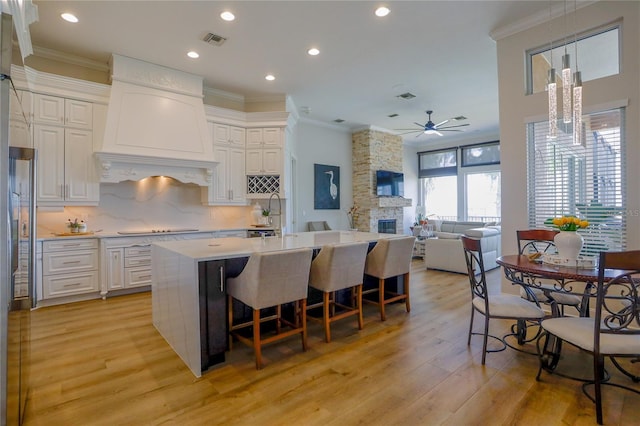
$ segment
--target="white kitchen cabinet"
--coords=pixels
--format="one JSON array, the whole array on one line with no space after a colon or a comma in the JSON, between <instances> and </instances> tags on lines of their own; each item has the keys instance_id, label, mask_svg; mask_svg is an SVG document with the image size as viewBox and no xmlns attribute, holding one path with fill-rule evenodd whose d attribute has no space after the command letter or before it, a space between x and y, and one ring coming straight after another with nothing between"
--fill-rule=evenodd
<instances>
[{"instance_id":1,"label":"white kitchen cabinet","mask_svg":"<svg viewBox=\"0 0 640 426\"><path fill-rule=\"evenodd\" d=\"M212 123L213 127L213 142L215 146L231 146L244 149L245 147L245 142L246 134L244 128L224 124Z\"/></svg>"},{"instance_id":2,"label":"white kitchen cabinet","mask_svg":"<svg viewBox=\"0 0 640 426\"><path fill-rule=\"evenodd\" d=\"M135 245L126 247L110 248L106 250L107 266L106 271L107 291L120 290L151 285L151 249L150 245Z\"/></svg>"},{"instance_id":3,"label":"white kitchen cabinet","mask_svg":"<svg viewBox=\"0 0 640 426\"><path fill-rule=\"evenodd\" d=\"M267 148L282 147L282 130L279 128L251 128L247 130L247 137L246 148Z\"/></svg>"},{"instance_id":4,"label":"white kitchen cabinet","mask_svg":"<svg viewBox=\"0 0 640 426\"><path fill-rule=\"evenodd\" d=\"M207 205L243 205L247 204L245 196L246 191L245 158L245 129L233 126L215 123L209 123L213 133L213 146L214 156L217 162L214 170L213 183L207 187L202 188L202 204Z\"/></svg>"},{"instance_id":5,"label":"white kitchen cabinet","mask_svg":"<svg viewBox=\"0 0 640 426\"><path fill-rule=\"evenodd\" d=\"M21 90L12 91L11 89L10 95L9 138L9 146L28 148L33 148L33 144L29 124L31 121L31 102L32 96L30 92Z\"/></svg>"},{"instance_id":6,"label":"white kitchen cabinet","mask_svg":"<svg viewBox=\"0 0 640 426\"><path fill-rule=\"evenodd\" d=\"M93 156L92 132L87 130L35 124L34 129L34 145L38 152L38 179L37 202L39 206L90 205L97 205L99 201L99 184Z\"/></svg>"},{"instance_id":7,"label":"white kitchen cabinet","mask_svg":"<svg viewBox=\"0 0 640 426\"><path fill-rule=\"evenodd\" d=\"M85 239L61 240L44 241L42 251L42 276L43 300L68 296L74 296L97 292L99 288L98 273L98 240L93 238Z\"/></svg>"},{"instance_id":8,"label":"white kitchen cabinet","mask_svg":"<svg viewBox=\"0 0 640 426\"><path fill-rule=\"evenodd\" d=\"M282 149L278 148L263 148L259 149L246 149L246 163L245 165L246 175L277 175L282 173L282 165L283 157Z\"/></svg>"},{"instance_id":9,"label":"white kitchen cabinet","mask_svg":"<svg viewBox=\"0 0 640 426\"><path fill-rule=\"evenodd\" d=\"M71 99L67 99L54 96L39 94L34 94L34 122L44 124L61 125L69 127L87 129L92 129L93 121L92 103Z\"/></svg>"}]
</instances>

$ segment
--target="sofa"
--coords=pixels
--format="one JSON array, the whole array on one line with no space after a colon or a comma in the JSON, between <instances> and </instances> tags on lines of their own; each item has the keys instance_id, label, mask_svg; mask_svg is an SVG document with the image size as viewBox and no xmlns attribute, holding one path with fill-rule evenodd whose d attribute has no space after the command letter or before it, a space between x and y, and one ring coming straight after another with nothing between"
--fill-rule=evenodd
<instances>
[{"instance_id":1,"label":"sofa","mask_svg":"<svg viewBox=\"0 0 640 426\"><path fill-rule=\"evenodd\" d=\"M501 254L501 229L500 224L480 222L448 221L428 221L434 224L433 238L425 239L425 249L424 260L426 268L466 274L467 269L460 237L464 235L481 240L484 268L488 270L498 267L496 260Z\"/></svg>"}]
</instances>

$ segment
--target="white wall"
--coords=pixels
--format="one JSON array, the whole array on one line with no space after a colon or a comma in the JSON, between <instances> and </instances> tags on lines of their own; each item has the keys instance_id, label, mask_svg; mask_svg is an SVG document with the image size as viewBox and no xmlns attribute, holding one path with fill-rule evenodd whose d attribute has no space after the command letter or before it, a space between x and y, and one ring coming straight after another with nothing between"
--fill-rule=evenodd
<instances>
[{"instance_id":1,"label":"white wall","mask_svg":"<svg viewBox=\"0 0 640 426\"><path fill-rule=\"evenodd\" d=\"M300 119L296 127L296 142L297 172L295 177L297 190L297 211L293 212L296 217L296 231L306 231L307 221L327 221L332 229L348 229L348 223L346 212L352 205L352 147L351 132L334 126L323 125L309 120ZM314 210L314 164L322 164L340 167L340 210Z\"/></svg>"},{"instance_id":2,"label":"white wall","mask_svg":"<svg viewBox=\"0 0 640 426\"><path fill-rule=\"evenodd\" d=\"M564 17L554 20L497 41L498 57L500 119L500 133L502 162L502 253L515 253L517 249L515 230L527 227L526 142L526 122L533 117L544 117L547 112L546 92L525 96L525 51L530 48L543 45L562 36ZM613 102L628 100L626 112L626 135L627 149L626 156L628 191L628 249L640 249L640 189L636 183L640 180L640 111L638 106L640 101L640 35L638 27L640 20L640 2L609 1L596 3L577 11L575 21L578 33L622 18L621 62L621 74L583 83L583 108L586 113ZM575 22L571 13L567 18L568 22ZM550 28L558 29L550 35Z\"/></svg>"}]
</instances>

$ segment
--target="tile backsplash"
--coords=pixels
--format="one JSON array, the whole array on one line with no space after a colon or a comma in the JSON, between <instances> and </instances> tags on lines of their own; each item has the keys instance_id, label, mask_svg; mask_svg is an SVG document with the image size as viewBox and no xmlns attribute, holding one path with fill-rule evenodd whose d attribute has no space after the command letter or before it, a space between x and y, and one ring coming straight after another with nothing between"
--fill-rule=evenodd
<instances>
[{"instance_id":1,"label":"tile backsplash","mask_svg":"<svg viewBox=\"0 0 640 426\"><path fill-rule=\"evenodd\" d=\"M171 178L161 177L154 177L135 182L130 181L113 184L100 184L100 202L98 207L65 207L63 211L50 212L42 211L37 214L39 236L67 231L66 222L70 219L84 220L88 225L88 230L102 230L106 232L114 232L124 230L183 228L210 229L230 229L247 227L251 222L251 206L205 206L201 204L201 187L193 184L184 184Z\"/></svg>"}]
</instances>

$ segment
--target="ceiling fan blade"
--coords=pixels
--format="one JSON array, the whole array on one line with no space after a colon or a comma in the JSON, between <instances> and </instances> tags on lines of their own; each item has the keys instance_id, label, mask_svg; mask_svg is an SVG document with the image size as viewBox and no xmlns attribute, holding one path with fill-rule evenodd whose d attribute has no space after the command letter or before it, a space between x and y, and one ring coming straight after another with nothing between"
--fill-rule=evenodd
<instances>
[{"instance_id":1,"label":"ceiling fan blade","mask_svg":"<svg viewBox=\"0 0 640 426\"><path fill-rule=\"evenodd\" d=\"M463 130L457 129L438 129L439 131L452 132L463 132Z\"/></svg>"},{"instance_id":2,"label":"ceiling fan blade","mask_svg":"<svg viewBox=\"0 0 640 426\"><path fill-rule=\"evenodd\" d=\"M452 128L461 127L465 127L470 125L468 122L467 124L463 124L457 125L448 126L440 128L437 129L440 130Z\"/></svg>"},{"instance_id":3,"label":"ceiling fan blade","mask_svg":"<svg viewBox=\"0 0 640 426\"><path fill-rule=\"evenodd\" d=\"M451 120L447 119L437 124L435 124L435 127L438 127L444 124L445 124Z\"/></svg>"},{"instance_id":4,"label":"ceiling fan blade","mask_svg":"<svg viewBox=\"0 0 640 426\"><path fill-rule=\"evenodd\" d=\"M413 123L422 128L426 127L425 126L424 124L420 124L420 123L415 122Z\"/></svg>"},{"instance_id":5,"label":"ceiling fan blade","mask_svg":"<svg viewBox=\"0 0 640 426\"><path fill-rule=\"evenodd\" d=\"M437 130L434 130L435 134L439 135L440 136L445 136Z\"/></svg>"},{"instance_id":6,"label":"ceiling fan blade","mask_svg":"<svg viewBox=\"0 0 640 426\"><path fill-rule=\"evenodd\" d=\"M408 131L401 133L397 134L400 135L404 135L413 133L417 133L419 134L423 133L423 130L410 130L412 131Z\"/></svg>"}]
</instances>

